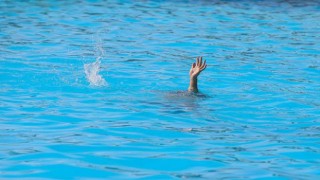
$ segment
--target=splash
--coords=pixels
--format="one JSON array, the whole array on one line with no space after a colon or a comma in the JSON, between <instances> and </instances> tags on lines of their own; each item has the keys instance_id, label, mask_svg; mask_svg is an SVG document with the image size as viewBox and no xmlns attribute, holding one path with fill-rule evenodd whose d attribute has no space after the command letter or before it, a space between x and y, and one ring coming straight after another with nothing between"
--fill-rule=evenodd
<instances>
[{"instance_id":1,"label":"splash","mask_svg":"<svg viewBox=\"0 0 320 180\"><path fill-rule=\"evenodd\" d=\"M84 69L86 76L86 77L89 82L91 86L107 86L107 82L106 81L103 77L103 76L99 74L101 66L101 60L104 55L104 52L101 46L97 46L99 47L96 47L96 52L100 53L97 56L96 61L92 63L84 64Z\"/></svg>"}]
</instances>

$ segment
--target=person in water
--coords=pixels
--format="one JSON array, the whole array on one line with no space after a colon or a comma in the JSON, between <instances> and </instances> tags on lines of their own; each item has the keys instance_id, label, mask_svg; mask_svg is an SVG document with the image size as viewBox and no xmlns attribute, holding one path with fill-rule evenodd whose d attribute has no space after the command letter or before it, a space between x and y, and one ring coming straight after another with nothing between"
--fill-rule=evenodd
<instances>
[{"instance_id":1,"label":"person in water","mask_svg":"<svg viewBox=\"0 0 320 180\"><path fill-rule=\"evenodd\" d=\"M196 62L192 64L189 74L190 76L190 82L188 90L189 92L193 92L195 93L199 92L197 85L197 78L200 74L202 71L206 69L207 65L205 59L203 62L202 57L197 57Z\"/></svg>"}]
</instances>

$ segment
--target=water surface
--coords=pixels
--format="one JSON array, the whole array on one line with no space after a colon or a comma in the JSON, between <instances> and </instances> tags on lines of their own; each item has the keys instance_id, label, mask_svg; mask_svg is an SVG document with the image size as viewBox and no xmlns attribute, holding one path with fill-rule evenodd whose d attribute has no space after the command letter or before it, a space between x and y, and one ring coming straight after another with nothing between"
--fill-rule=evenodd
<instances>
[{"instance_id":1,"label":"water surface","mask_svg":"<svg viewBox=\"0 0 320 180\"><path fill-rule=\"evenodd\" d=\"M320 7L318 1L131 1L70 1L66 2L46 1L1 1L0 9L0 179L93 179L97 178L128 179L136 178L155 179L182 179L186 178L221 179L318 179L320 175L320 99L320 46ZM204 56L209 66L200 76L199 87L204 96L191 96L179 92L187 89L189 68L197 56Z\"/></svg>"}]
</instances>

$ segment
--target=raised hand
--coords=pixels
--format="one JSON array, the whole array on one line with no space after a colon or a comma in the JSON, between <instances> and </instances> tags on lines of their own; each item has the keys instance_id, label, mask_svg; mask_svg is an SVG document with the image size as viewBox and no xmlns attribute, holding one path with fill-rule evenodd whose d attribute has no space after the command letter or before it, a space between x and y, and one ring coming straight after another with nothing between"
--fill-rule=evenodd
<instances>
[{"instance_id":1,"label":"raised hand","mask_svg":"<svg viewBox=\"0 0 320 180\"><path fill-rule=\"evenodd\" d=\"M192 64L189 74L190 76L190 82L189 86L188 91L191 92L197 93L198 91L197 82L197 78L200 73L204 70L206 69L207 65L205 59L203 62L202 57L197 57L196 62Z\"/></svg>"},{"instance_id":2,"label":"raised hand","mask_svg":"<svg viewBox=\"0 0 320 180\"><path fill-rule=\"evenodd\" d=\"M197 57L196 62L192 64L192 67L191 67L189 75L190 75L190 78L197 78L197 77L202 71L206 69L207 65L205 59L203 62L202 57Z\"/></svg>"}]
</instances>

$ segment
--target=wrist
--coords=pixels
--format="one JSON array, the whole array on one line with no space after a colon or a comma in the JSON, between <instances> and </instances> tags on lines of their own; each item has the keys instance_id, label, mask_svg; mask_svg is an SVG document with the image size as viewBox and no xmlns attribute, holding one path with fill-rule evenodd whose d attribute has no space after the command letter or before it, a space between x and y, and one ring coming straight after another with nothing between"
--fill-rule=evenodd
<instances>
[{"instance_id":1,"label":"wrist","mask_svg":"<svg viewBox=\"0 0 320 180\"><path fill-rule=\"evenodd\" d=\"M190 80L197 80L197 76L190 76Z\"/></svg>"}]
</instances>

